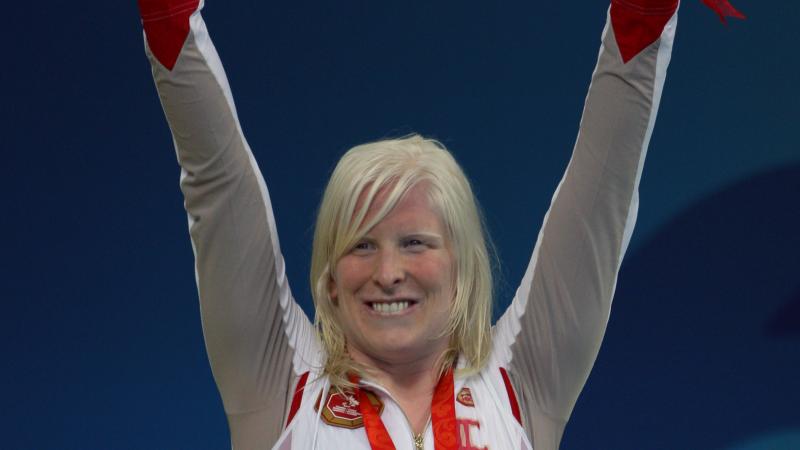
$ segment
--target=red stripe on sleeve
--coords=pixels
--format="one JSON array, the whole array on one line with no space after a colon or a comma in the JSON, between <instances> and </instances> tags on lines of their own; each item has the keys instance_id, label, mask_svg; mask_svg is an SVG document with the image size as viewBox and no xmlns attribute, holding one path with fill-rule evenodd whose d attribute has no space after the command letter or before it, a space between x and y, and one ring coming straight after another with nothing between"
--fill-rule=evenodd
<instances>
[{"instance_id":1,"label":"red stripe on sleeve","mask_svg":"<svg viewBox=\"0 0 800 450\"><path fill-rule=\"evenodd\" d=\"M519 405L517 399L515 392L508 375L506 369L501 367L500 370L504 382L511 406L512 412L517 421L521 424L521 417Z\"/></svg>"},{"instance_id":2,"label":"red stripe on sleeve","mask_svg":"<svg viewBox=\"0 0 800 450\"><path fill-rule=\"evenodd\" d=\"M308 371L301 375L297 383L291 405L286 424L287 428L291 422L299 409L302 399L303 390L307 381L309 375Z\"/></svg>"}]
</instances>

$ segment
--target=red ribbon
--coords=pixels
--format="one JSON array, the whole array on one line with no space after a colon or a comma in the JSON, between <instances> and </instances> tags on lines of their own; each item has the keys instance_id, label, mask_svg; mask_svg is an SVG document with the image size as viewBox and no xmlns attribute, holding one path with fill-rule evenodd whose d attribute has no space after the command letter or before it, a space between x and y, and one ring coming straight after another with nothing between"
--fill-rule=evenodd
<instances>
[{"instance_id":1,"label":"red ribbon","mask_svg":"<svg viewBox=\"0 0 800 450\"><path fill-rule=\"evenodd\" d=\"M366 433L372 449L375 450L396 450L396 449L387 430L378 413L371 404L365 392L361 389L357 388L356 393L358 397L360 411L362 415Z\"/></svg>"},{"instance_id":2,"label":"red ribbon","mask_svg":"<svg viewBox=\"0 0 800 450\"><path fill-rule=\"evenodd\" d=\"M714 11L718 14L720 19L723 23L727 23L726 16L728 16L740 19L746 19L745 15L740 12L733 7L728 0L702 0L703 3Z\"/></svg>"},{"instance_id":3,"label":"red ribbon","mask_svg":"<svg viewBox=\"0 0 800 450\"><path fill-rule=\"evenodd\" d=\"M450 369L441 377L435 389L431 406L431 417L434 436L435 450L457 450L457 425L455 411L454 379L452 369ZM365 392L357 386L356 393L359 403L359 408L362 415L367 436L373 450L396 450L389 434L376 409L370 402ZM357 377L351 377L351 381L358 383Z\"/></svg>"},{"instance_id":4,"label":"red ribbon","mask_svg":"<svg viewBox=\"0 0 800 450\"><path fill-rule=\"evenodd\" d=\"M437 384L432 401L431 408L431 415L435 446L435 450L456 450L458 445L457 438L457 424L455 410L454 379L452 369L449 369L442 377Z\"/></svg>"}]
</instances>

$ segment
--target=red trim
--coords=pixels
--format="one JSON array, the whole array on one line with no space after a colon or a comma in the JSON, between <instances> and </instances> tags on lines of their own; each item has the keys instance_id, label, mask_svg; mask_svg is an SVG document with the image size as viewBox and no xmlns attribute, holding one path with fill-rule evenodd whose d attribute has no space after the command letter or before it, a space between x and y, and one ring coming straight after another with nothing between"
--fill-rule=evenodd
<instances>
[{"instance_id":1,"label":"red trim","mask_svg":"<svg viewBox=\"0 0 800 450\"><path fill-rule=\"evenodd\" d=\"M190 29L189 17L199 8L199 0L138 0L139 9L149 48L158 61L169 70L172 70L176 63L181 50L188 36Z\"/></svg>"},{"instance_id":2,"label":"red trim","mask_svg":"<svg viewBox=\"0 0 800 450\"><path fill-rule=\"evenodd\" d=\"M710 8L717 13L721 21L726 24L726 16L734 17L740 19L746 19L745 15L743 14L730 4L728 0L702 0L704 4Z\"/></svg>"},{"instance_id":3,"label":"red trim","mask_svg":"<svg viewBox=\"0 0 800 450\"><path fill-rule=\"evenodd\" d=\"M505 368L501 367L500 370L506 389L513 414L517 421L521 424L521 417L520 410L516 395L514 389L512 385L509 377Z\"/></svg>"},{"instance_id":4,"label":"red trim","mask_svg":"<svg viewBox=\"0 0 800 450\"><path fill-rule=\"evenodd\" d=\"M678 7L678 0L612 0L610 12L611 22L618 47L624 63L628 62L646 48L659 39L665 26Z\"/></svg>"},{"instance_id":5,"label":"red trim","mask_svg":"<svg viewBox=\"0 0 800 450\"><path fill-rule=\"evenodd\" d=\"M301 375L297 383L294 394L292 402L286 424L287 428L291 422L299 409L302 399L303 390L307 381L309 375L308 371Z\"/></svg>"}]
</instances>

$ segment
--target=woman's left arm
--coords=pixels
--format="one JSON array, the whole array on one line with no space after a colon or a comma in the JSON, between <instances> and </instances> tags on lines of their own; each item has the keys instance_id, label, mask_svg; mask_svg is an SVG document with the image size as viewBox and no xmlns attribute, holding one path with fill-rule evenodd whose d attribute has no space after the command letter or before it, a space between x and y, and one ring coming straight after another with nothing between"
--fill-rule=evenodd
<instances>
[{"instance_id":1,"label":"woman's left arm","mask_svg":"<svg viewBox=\"0 0 800 450\"><path fill-rule=\"evenodd\" d=\"M521 399L524 425L536 448L556 448L573 407L595 361L606 326L619 268L634 227L638 204L638 186L643 164L653 128L670 56L677 19L677 0L612 0L598 61L587 96L573 155L553 197L526 273L512 303L495 328L493 364L508 368Z\"/></svg>"}]
</instances>

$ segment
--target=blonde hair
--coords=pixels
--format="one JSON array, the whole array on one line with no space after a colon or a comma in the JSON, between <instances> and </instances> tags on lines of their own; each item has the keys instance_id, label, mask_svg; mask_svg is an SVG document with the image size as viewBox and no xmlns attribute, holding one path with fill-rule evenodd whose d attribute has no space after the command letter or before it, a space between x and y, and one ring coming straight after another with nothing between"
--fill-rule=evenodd
<instances>
[{"instance_id":1,"label":"blonde hair","mask_svg":"<svg viewBox=\"0 0 800 450\"><path fill-rule=\"evenodd\" d=\"M469 183L461 168L447 149L437 141L414 134L403 138L380 141L353 147L340 159L327 185L318 214L315 229L311 262L310 284L316 310L315 326L326 353L324 371L335 385L348 385L347 373L363 373L367 368L355 363L349 356L344 335L329 295L330 274L340 258L365 234L388 214L409 189L424 181L431 206L439 212L446 228L455 263L455 295L447 327L442 335L450 335L449 346L438 362L440 374L453 365L458 357L463 358L464 373L473 373L485 366L491 347L491 315L493 300L493 284L488 239L480 210ZM378 192L387 189L384 205L368 221L364 219Z\"/></svg>"}]
</instances>

